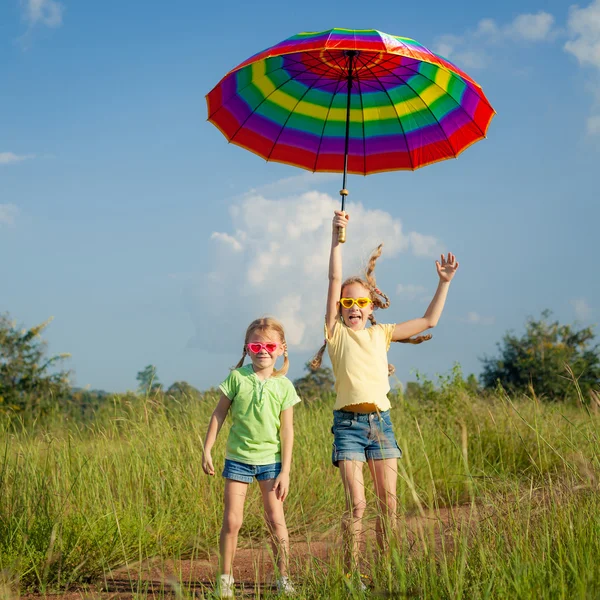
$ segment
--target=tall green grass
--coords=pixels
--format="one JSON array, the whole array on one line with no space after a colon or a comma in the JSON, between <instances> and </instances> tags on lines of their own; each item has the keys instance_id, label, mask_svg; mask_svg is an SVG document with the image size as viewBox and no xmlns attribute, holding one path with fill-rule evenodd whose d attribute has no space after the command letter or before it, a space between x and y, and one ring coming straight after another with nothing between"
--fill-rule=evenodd
<instances>
[{"instance_id":1,"label":"tall green grass","mask_svg":"<svg viewBox=\"0 0 600 600\"><path fill-rule=\"evenodd\" d=\"M510 398L500 391L486 398L471 394L458 380L450 379L418 401L394 398L393 420L402 451L398 491L401 515L416 515L414 530L400 536L388 555L370 561L375 589L392 597L445 598L594 598L600 587L600 416L583 405L542 404L534 398ZM28 423L7 417L0 421L0 578L9 589L45 592L84 583L102 582L114 567L139 564L147 558L204 558L215 551L221 521L223 478L209 478L201 470L202 439L217 398L209 393L201 399L116 397L85 422L56 413ZM331 402L326 398L300 404L295 411L295 442L291 494L286 503L286 516L293 539L313 539L327 532L337 534L343 499L341 484L331 462ZM302 598L344 598L356 592L337 561L326 564L308 561L298 582ZM247 501L241 544L261 544L265 537L260 495L254 489ZM438 526L442 508L466 504L468 519ZM213 455L216 465L222 465L227 426L222 431ZM367 492L371 507L375 507L372 490Z\"/></svg>"}]
</instances>

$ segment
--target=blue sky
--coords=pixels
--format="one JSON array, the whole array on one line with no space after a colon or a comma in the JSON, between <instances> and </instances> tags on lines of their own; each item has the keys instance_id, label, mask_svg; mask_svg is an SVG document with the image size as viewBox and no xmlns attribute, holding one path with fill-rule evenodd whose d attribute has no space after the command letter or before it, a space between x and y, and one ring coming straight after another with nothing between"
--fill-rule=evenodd
<instances>
[{"instance_id":1,"label":"blue sky","mask_svg":"<svg viewBox=\"0 0 600 600\"><path fill-rule=\"evenodd\" d=\"M385 0L378 3L305 1L294 6L279 2L84 2L48 0L6 0L0 4L0 278L0 307L26 327L55 317L45 334L51 352L70 352L74 384L115 391L136 388L135 373L152 362L165 385L183 379L202 389L218 384L240 357L245 328L253 318L270 312L284 321L290 344L292 379L321 343L330 214L338 204L341 176L315 175L263 160L227 142L206 119L205 95L229 69L251 55L298 32L342 27L372 28L412 38L452 59L478 81L497 112L487 138L454 160L411 171L349 178L351 224L344 272L351 275L379 240L387 244L377 269L378 285L391 296L392 307L378 316L380 322L398 322L421 315L436 286L434 259L439 251L454 251L461 264L433 340L418 347L398 345L389 352L401 381L413 379L416 370L431 376L448 371L457 360L466 372L481 372L480 356L493 353L505 330L522 331L526 317L550 308L561 322L597 323L600 303L595 247L600 213L597 184L600 153L600 0L572 6L559 1L506 1L490 8L473 1L400 4Z\"/></svg>"}]
</instances>

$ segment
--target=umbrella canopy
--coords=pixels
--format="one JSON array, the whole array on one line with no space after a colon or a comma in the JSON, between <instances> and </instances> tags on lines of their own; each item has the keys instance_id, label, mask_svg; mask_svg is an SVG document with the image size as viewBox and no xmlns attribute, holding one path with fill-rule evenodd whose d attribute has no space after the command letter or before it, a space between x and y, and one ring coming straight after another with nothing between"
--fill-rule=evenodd
<instances>
[{"instance_id":1,"label":"umbrella canopy","mask_svg":"<svg viewBox=\"0 0 600 600\"><path fill-rule=\"evenodd\" d=\"M327 31L300 33L246 60L227 74L207 96L209 119L229 141L255 153L269 161L280 162L317 172L344 172L344 187L346 172L363 175L392 170L411 170L446 159L456 157L469 146L484 137L495 113L479 85L458 67L411 39L390 35L374 30L331 29Z\"/></svg>"}]
</instances>

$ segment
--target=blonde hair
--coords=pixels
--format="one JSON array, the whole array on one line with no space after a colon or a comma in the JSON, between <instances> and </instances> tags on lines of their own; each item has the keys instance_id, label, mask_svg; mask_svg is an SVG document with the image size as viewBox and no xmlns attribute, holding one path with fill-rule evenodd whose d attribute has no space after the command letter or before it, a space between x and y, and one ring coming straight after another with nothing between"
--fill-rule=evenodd
<instances>
[{"instance_id":1,"label":"blonde hair","mask_svg":"<svg viewBox=\"0 0 600 600\"><path fill-rule=\"evenodd\" d=\"M254 320L248 327L245 336L242 357L233 369L241 368L247 355L247 345L250 338L254 333L259 332L263 333L268 331L272 331L278 335L284 349L284 362L281 369L273 371L273 376L282 376L286 374L289 368L289 362L284 330L282 324L272 317L265 317Z\"/></svg>"},{"instance_id":2,"label":"blonde hair","mask_svg":"<svg viewBox=\"0 0 600 600\"><path fill-rule=\"evenodd\" d=\"M342 292L345 287L352 284L360 284L367 290L370 298L374 306L374 310L379 309L387 309L390 305L390 301L388 296L377 287L374 273L376 260L381 256L383 244L380 244L374 251L369 260L365 270L364 279L358 276L354 276L349 278L344 281L341 287ZM326 346L326 339L322 346L309 364L310 368L314 370L318 369L321 365L323 356ZM419 344L432 338L430 334L423 335L394 341L401 343ZM372 325L377 325L374 313L371 313L368 318ZM388 364L388 373L391 377L395 370L394 365Z\"/></svg>"}]
</instances>

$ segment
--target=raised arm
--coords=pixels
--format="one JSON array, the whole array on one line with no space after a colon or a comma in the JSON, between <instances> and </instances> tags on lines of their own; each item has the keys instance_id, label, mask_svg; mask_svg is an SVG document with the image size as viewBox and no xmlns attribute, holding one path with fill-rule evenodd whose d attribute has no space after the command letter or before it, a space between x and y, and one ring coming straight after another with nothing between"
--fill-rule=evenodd
<instances>
[{"instance_id":1,"label":"raised arm","mask_svg":"<svg viewBox=\"0 0 600 600\"><path fill-rule=\"evenodd\" d=\"M343 211L335 211L335 215L333 219L331 248L329 266L329 282L326 311L326 323L328 334L332 336L338 309L338 305L341 294L342 276L342 259L341 248L342 244L338 240L338 234L339 228L345 228L349 217Z\"/></svg>"},{"instance_id":2,"label":"raised arm","mask_svg":"<svg viewBox=\"0 0 600 600\"><path fill-rule=\"evenodd\" d=\"M448 257L441 256L441 263L436 260L436 266L439 278L438 286L433 298L426 311L423 317L397 324L392 335L392 340L395 341L403 340L431 328L436 326L442 313L451 281L454 276L459 265L453 254L448 253Z\"/></svg>"},{"instance_id":3,"label":"raised arm","mask_svg":"<svg viewBox=\"0 0 600 600\"><path fill-rule=\"evenodd\" d=\"M205 473L214 476L215 473L212 461L211 451L231 405L231 400L222 394L217 406L213 412L210 420L204 443L202 462L202 467Z\"/></svg>"}]
</instances>

